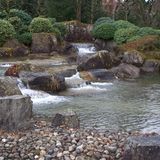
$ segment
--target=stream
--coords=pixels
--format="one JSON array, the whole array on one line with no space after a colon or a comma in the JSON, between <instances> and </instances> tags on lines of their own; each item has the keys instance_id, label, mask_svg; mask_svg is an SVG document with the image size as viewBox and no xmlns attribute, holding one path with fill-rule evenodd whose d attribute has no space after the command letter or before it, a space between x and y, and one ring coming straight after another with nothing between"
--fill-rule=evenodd
<instances>
[{"instance_id":1,"label":"stream","mask_svg":"<svg viewBox=\"0 0 160 160\"><path fill-rule=\"evenodd\" d=\"M47 116L51 116L58 112L71 110L76 112L79 116L81 121L81 126L87 128L95 128L101 130L117 130L121 129L125 130L130 131L138 130L144 132L160 132L160 97L159 99L160 91L160 75L147 75L135 80L125 81L120 81L116 80L111 82L101 83L92 83L87 85L80 77L78 72L71 77L66 77L66 83L70 86L68 90L64 92L62 96L58 95L51 95L47 93L40 91L35 91L25 87L19 79L20 88L23 94L31 96L33 103L33 110L34 114ZM79 50L79 55L92 54L96 51L95 50L92 44L74 44ZM0 75L2 75L8 66L7 64L2 64L4 65L0 65Z\"/></svg>"}]
</instances>

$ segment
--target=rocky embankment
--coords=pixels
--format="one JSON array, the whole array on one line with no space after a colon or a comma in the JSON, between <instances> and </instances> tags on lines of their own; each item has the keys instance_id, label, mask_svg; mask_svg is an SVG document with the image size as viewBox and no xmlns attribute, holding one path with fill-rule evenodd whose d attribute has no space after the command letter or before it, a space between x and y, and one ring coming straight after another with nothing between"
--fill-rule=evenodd
<instances>
[{"instance_id":1,"label":"rocky embankment","mask_svg":"<svg viewBox=\"0 0 160 160\"><path fill-rule=\"evenodd\" d=\"M124 147L126 140L131 134L124 132L114 132L112 133L108 131L101 133L95 129L89 130L81 129L77 130L61 128L52 128L50 121L38 120L34 120L34 125L33 129L21 132L16 133L12 133L0 132L0 160L8 159L20 160L24 159L51 160L83 160L107 160L122 159L124 152Z\"/></svg>"}]
</instances>

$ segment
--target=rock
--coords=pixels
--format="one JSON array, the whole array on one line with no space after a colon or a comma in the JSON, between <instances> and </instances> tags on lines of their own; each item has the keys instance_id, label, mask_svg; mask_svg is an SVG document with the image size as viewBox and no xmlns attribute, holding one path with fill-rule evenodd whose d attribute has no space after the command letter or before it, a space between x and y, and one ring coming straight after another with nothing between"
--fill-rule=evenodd
<instances>
[{"instance_id":1,"label":"rock","mask_svg":"<svg viewBox=\"0 0 160 160\"><path fill-rule=\"evenodd\" d=\"M32 102L30 98L31 97L19 95L13 95L15 96L1 97L0 100L0 127L1 129L10 130L16 130L29 128L31 126L31 122L30 121L32 117Z\"/></svg>"},{"instance_id":2,"label":"rock","mask_svg":"<svg viewBox=\"0 0 160 160\"><path fill-rule=\"evenodd\" d=\"M40 90L50 93L56 93L54 92L64 91L66 88L65 81L64 77L55 75L54 76L50 75L46 75L42 76L40 75L36 77L28 82L29 85L31 89Z\"/></svg>"},{"instance_id":3,"label":"rock","mask_svg":"<svg viewBox=\"0 0 160 160\"><path fill-rule=\"evenodd\" d=\"M0 95L1 97L15 95L22 95L22 94L18 86L18 80L16 78L10 77L0 77Z\"/></svg>"},{"instance_id":4,"label":"rock","mask_svg":"<svg viewBox=\"0 0 160 160\"><path fill-rule=\"evenodd\" d=\"M13 55L13 49L11 48L1 47L0 50L0 57L12 57Z\"/></svg>"},{"instance_id":5,"label":"rock","mask_svg":"<svg viewBox=\"0 0 160 160\"><path fill-rule=\"evenodd\" d=\"M80 41L83 42L81 41L86 42L90 42L94 39L93 38L91 34L91 31L93 26L91 25L82 23L78 21L67 21L69 22L65 22L66 27L67 25L68 31L68 32L66 36L65 35L65 40L71 42L78 42Z\"/></svg>"},{"instance_id":6,"label":"rock","mask_svg":"<svg viewBox=\"0 0 160 160\"><path fill-rule=\"evenodd\" d=\"M160 61L158 60L146 60L142 68L141 69L142 72L146 73L159 72L160 70Z\"/></svg>"},{"instance_id":7,"label":"rock","mask_svg":"<svg viewBox=\"0 0 160 160\"><path fill-rule=\"evenodd\" d=\"M29 72L41 72L39 71L44 72L45 70L45 68L40 66L38 66L31 64L26 63L22 64L15 64L8 68L5 73L5 77L6 76L21 77L19 76L20 72L27 71L26 73ZM20 74L23 75L23 73Z\"/></svg>"},{"instance_id":8,"label":"rock","mask_svg":"<svg viewBox=\"0 0 160 160\"><path fill-rule=\"evenodd\" d=\"M55 127L61 126L63 125L68 128L80 128L80 122L77 114L76 113L71 111L72 112L61 113L57 113L53 119L52 122L52 126Z\"/></svg>"},{"instance_id":9,"label":"rock","mask_svg":"<svg viewBox=\"0 0 160 160\"><path fill-rule=\"evenodd\" d=\"M105 81L112 80L116 78L113 72L109 71L105 69L96 69L92 70L80 72L80 77L85 80L88 81Z\"/></svg>"},{"instance_id":10,"label":"rock","mask_svg":"<svg viewBox=\"0 0 160 160\"><path fill-rule=\"evenodd\" d=\"M143 65L144 61L144 59L138 51L134 50L133 51L129 51L124 53L122 60L123 63L131 64L137 66L137 67L141 67Z\"/></svg>"},{"instance_id":11,"label":"rock","mask_svg":"<svg viewBox=\"0 0 160 160\"><path fill-rule=\"evenodd\" d=\"M123 63L118 66L111 69L109 70L112 72L119 78L121 79L138 78L140 75L140 69L138 67L131 65Z\"/></svg>"},{"instance_id":12,"label":"rock","mask_svg":"<svg viewBox=\"0 0 160 160\"><path fill-rule=\"evenodd\" d=\"M49 53L56 50L59 44L58 43L57 39L55 35L51 33L33 33L32 38L32 42L31 49L32 53Z\"/></svg>"},{"instance_id":13,"label":"rock","mask_svg":"<svg viewBox=\"0 0 160 160\"><path fill-rule=\"evenodd\" d=\"M118 48L117 44L113 41L109 40L111 41L107 40L97 39L94 41L95 46L97 50L108 50L110 52L116 52Z\"/></svg>"},{"instance_id":14,"label":"rock","mask_svg":"<svg viewBox=\"0 0 160 160\"><path fill-rule=\"evenodd\" d=\"M148 137L142 136L133 137L135 136L129 138L126 144L125 151L124 155L123 160L159 160L160 154L160 136L146 136Z\"/></svg>"},{"instance_id":15,"label":"rock","mask_svg":"<svg viewBox=\"0 0 160 160\"><path fill-rule=\"evenodd\" d=\"M28 48L29 47L26 47L23 43L22 45L19 41L18 43L18 40L14 39L10 40L9 40L2 46L5 48L9 48L13 50L12 56L16 57L19 56L27 56L30 52Z\"/></svg>"},{"instance_id":16,"label":"rock","mask_svg":"<svg viewBox=\"0 0 160 160\"><path fill-rule=\"evenodd\" d=\"M105 50L104 51L100 51L96 53L96 54L92 56L84 62L82 62L82 63L78 65L77 70L80 71L86 71L92 69L104 69L104 68L108 69L119 64L119 60L114 57L113 54Z\"/></svg>"}]
</instances>

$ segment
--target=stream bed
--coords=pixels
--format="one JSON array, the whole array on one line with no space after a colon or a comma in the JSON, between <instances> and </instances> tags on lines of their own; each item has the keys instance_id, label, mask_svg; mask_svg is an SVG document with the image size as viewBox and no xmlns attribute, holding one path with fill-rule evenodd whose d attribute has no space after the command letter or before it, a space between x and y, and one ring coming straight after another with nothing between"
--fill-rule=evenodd
<instances>
[{"instance_id":1,"label":"stream bed","mask_svg":"<svg viewBox=\"0 0 160 160\"><path fill-rule=\"evenodd\" d=\"M50 95L47 93L40 91L36 91L26 88L22 84L21 89L23 94L31 96L33 103L33 111L35 115L48 116L52 116L58 112L65 112L70 110L74 111L79 115L81 123L81 127L90 128L95 128L101 130L117 130L121 129L129 131L133 131L136 130L144 132L160 132L160 97L159 99L160 91L160 75L147 75L135 80L125 81L120 81L116 80L111 82L101 83L92 83L88 85L83 82L78 73L70 77L65 80L74 83L68 90L60 95ZM91 49L89 49L85 46L81 45L81 52L88 51L90 55L94 50L93 46L90 44ZM5 64L0 65L0 75L2 75L8 66ZM82 81L77 85L74 84L79 81Z\"/></svg>"}]
</instances>

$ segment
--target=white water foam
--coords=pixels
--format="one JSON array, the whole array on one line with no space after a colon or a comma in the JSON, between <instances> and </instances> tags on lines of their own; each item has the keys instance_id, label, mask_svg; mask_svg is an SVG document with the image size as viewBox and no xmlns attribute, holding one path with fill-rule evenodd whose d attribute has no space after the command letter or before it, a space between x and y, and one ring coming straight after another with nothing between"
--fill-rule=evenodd
<instances>
[{"instance_id":1,"label":"white water foam","mask_svg":"<svg viewBox=\"0 0 160 160\"><path fill-rule=\"evenodd\" d=\"M55 104L66 101L68 100L62 96L54 96L42 91L38 91L29 89L21 89L21 91L23 95L27 95L30 96L33 103L34 104L53 104L51 103Z\"/></svg>"},{"instance_id":2,"label":"white water foam","mask_svg":"<svg viewBox=\"0 0 160 160\"><path fill-rule=\"evenodd\" d=\"M99 83L101 82L92 82L91 85L96 86L110 86L114 84L110 82L107 83L103 82Z\"/></svg>"},{"instance_id":3,"label":"white water foam","mask_svg":"<svg viewBox=\"0 0 160 160\"><path fill-rule=\"evenodd\" d=\"M11 64L0 64L0 67L3 68L8 68L12 66Z\"/></svg>"},{"instance_id":4,"label":"white water foam","mask_svg":"<svg viewBox=\"0 0 160 160\"><path fill-rule=\"evenodd\" d=\"M61 102L68 101L68 99L62 96L57 96L51 95L43 91L34 90L30 89L25 86L24 85L20 79L18 79L18 85L23 95L25 95L30 96L33 103L34 104L56 104Z\"/></svg>"},{"instance_id":5,"label":"white water foam","mask_svg":"<svg viewBox=\"0 0 160 160\"><path fill-rule=\"evenodd\" d=\"M93 44L89 43L73 43L73 44L78 50L78 54L81 56L88 54L93 54L97 51L96 50Z\"/></svg>"}]
</instances>

